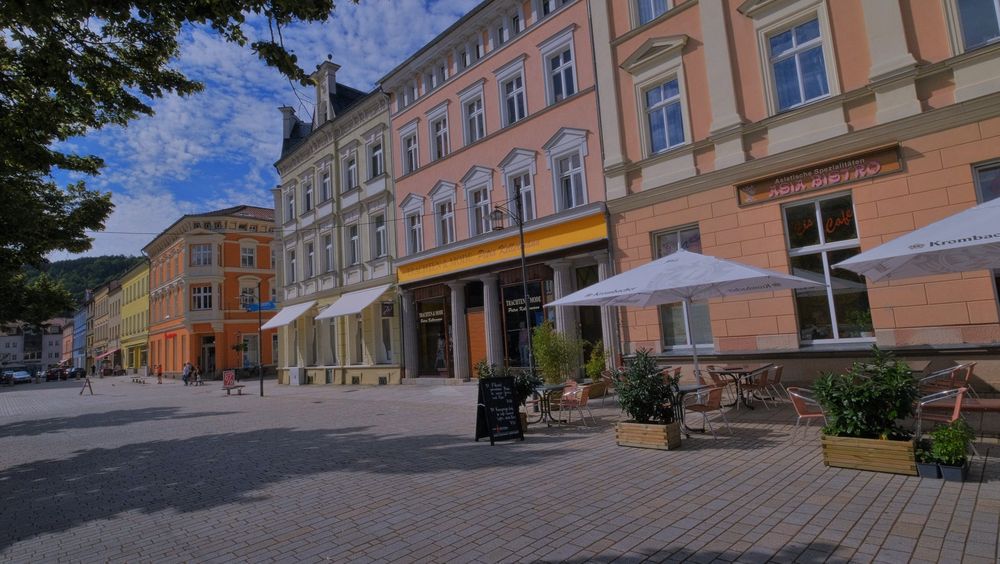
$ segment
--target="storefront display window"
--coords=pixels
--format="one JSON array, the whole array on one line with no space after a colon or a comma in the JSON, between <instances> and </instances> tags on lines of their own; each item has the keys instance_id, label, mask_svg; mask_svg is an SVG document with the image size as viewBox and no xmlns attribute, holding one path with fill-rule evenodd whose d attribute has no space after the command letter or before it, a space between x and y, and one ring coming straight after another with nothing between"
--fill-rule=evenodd
<instances>
[{"instance_id":1,"label":"storefront display window","mask_svg":"<svg viewBox=\"0 0 1000 564\"><path fill-rule=\"evenodd\" d=\"M659 307L662 345L666 349L691 346L691 340L687 334L685 316L690 318L696 344L700 346L713 344L709 314L708 303L692 303L689 307L682 303L663 305ZM656 257L660 258L682 249L692 252L701 253L702 249L699 227L690 227L656 234L654 238Z\"/></svg>"},{"instance_id":2,"label":"storefront display window","mask_svg":"<svg viewBox=\"0 0 1000 564\"><path fill-rule=\"evenodd\" d=\"M846 270L830 267L860 252L852 199L848 193L816 200L785 207L785 223L792 273L797 276L820 282L827 286L795 291L800 341L807 343L847 339L873 338L873 332L866 284L864 278Z\"/></svg>"},{"instance_id":3,"label":"storefront display window","mask_svg":"<svg viewBox=\"0 0 1000 564\"><path fill-rule=\"evenodd\" d=\"M524 296L522 284L517 284L505 286L501 289L504 308L505 344L509 366L520 367L527 366L530 333L527 327L524 312ZM539 326L544 320L544 313L542 307L542 287L540 281L530 281L527 285L529 295L531 328Z\"/></svg>"},{"instance_id":4,"label":"storefront display window","mask_svg":"<svg viewBox=\"0 0 1000 564\"><path fill-rule=\"evenodd\" d=\"M446 305L445 300L428 300L417 302L418 323L419 373L423 375L448 374L449 352L447 324Z\"/></svg>"}]
</instances>

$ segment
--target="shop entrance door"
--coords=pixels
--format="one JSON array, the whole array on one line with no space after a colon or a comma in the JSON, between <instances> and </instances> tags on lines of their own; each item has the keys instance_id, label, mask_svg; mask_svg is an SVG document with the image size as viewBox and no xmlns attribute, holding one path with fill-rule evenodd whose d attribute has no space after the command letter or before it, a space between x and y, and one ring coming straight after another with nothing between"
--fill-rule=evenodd
<instances>
[{"instance_id":1,"label":"shop entrance door","mask_svg":"<svg viewBox=\"0 0 1000 564\"><path fill-rule=\"evenodd\" d=\"M215 336L207 336L202 338L200 361L200 368L203 374L213 374L215 370Z\"/></svg>"},{"instance_id":2,"label":"shop entrance door","mask_svg":"<svg viewBox=\"0 0 1000 564\"><path fill-rule=\"evenodd\" d=\"M418 368L420 376L449 377L451 373L451 355L450 330L448 305L446 301L441 299L434 299L417 302L418 326Z\"/></svg>"}]
</instances>

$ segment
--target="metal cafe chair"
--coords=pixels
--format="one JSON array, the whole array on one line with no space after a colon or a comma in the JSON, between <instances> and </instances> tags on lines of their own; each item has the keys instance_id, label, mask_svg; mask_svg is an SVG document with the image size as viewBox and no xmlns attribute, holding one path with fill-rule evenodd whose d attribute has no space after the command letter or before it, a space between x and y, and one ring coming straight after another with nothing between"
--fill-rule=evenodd
<instances>
[{"instance_id":1,"label":"metal cafe chair","mask_svg":"<svg viewBox=\"0 0 1000 564\"><path fill-rule=\"evenodd\" d=\"M792 403L797 415L795 431L799 429L802 420L806 420L806 425L802 427L805 435L812 419L822 419L826 425L826 418L821 406L812 396L812 391L808 389L796 387L788 387L786 390ZM792 435L793 439L795 435L794 430Z\"/></svg>"}]
</instances>

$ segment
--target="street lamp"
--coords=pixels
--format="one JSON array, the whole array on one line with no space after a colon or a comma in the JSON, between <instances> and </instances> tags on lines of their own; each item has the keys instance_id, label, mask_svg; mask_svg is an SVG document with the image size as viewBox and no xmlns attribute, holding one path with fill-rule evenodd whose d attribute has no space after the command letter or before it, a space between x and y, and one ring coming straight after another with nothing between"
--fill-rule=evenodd
<instances>
[{"instance_id":1,"label":"street lamp","mask_svg":"<svg viewBox=\"0 0 1000 564\"><path fill-rule=\"evenodd\" d=\"M493 228L497 230L503 230L503 219L505 215L511 219L517 225L519 233L522 286L522 291L524 302L524 312L527 335L529 374L534 375L534 365L532 335L532 327L530 311L530 301L528 290L524 234L524 215L521 185L518 180L514 180L514 193L513 200L515 210L510 210L510 201L495 205L490 217Z\"/></svg>"},{"instance_id":2,"label":"street lamp","mask_svg":"<svg viewBox=\"0 0 1000 564\"><path fill-rule=\"evenodd\" d=\"M253 302L245 295L241 297L244 302L243 307L250 312L255 304L258 315L258 327L257 334L258 338L257 345L257 355L260 391L260 397L264 397L264 384L262 364L262 350L263 346L262 337L262 316L263 306L261 300L261 282L258 280L256 284L256 294Z\"/></svg>"}]
</instances>

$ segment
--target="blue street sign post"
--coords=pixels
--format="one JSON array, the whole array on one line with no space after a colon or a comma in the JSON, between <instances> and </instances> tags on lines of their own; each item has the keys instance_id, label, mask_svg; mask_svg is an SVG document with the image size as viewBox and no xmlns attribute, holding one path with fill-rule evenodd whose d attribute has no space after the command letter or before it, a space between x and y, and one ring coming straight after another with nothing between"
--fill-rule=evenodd
<instances>
[{"instance_id":1,"label":"blue street sign post","mask_svg":"<svg viewBox=\"0 0 1000 564\"><path fill-rule=\"evenodd\" d=\"M257 355L258 369L260 385L260 396L264 397L264 388L262 362L262 350L263 346L262 337L262 311L271 311L276 309L276 302L272 300L265 302L260 302L261 288L260 281L257 284L256 302L245 304L245 312L258 312L258 334Z\"/></svg>"},{"instance_id":2,"label":"blue street sign post","mask_svg":"<svg viewBox=\"0 0 1000 564\"><path fill-rule=\"evenodd\" d=\"M254 303L250 303L245 306L245 311L250 312L271 311L276 309L276 303L273 301L266 301L268 302Z\"/></svg>"}]
</instances>

